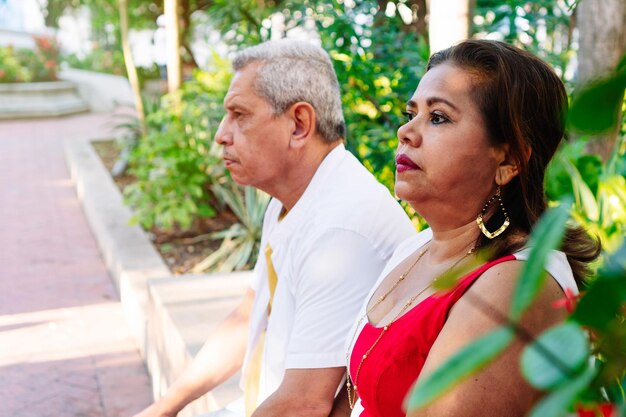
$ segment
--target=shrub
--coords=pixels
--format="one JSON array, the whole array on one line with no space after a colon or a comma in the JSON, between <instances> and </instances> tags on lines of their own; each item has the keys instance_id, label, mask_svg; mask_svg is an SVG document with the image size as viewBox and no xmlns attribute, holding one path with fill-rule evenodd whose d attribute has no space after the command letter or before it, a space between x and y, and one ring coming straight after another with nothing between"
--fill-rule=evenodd
<instances>
[{"instance_id":1,"label":"shrub","mask_svg":"<svg viewBox=\"0 0 626 417\"><path fill-rule=\"evenodd\" d=\"M66 62L73 68L81 69L118 75L125 75L126 73L123 54L121 49L112 50L108 49L102 49L96 45L92 51L84 57L80 57L74 54L69 54L64 57L64 61Z\"/></svg>"},{"instance_id":2,"label":"shrub","mask_svg":"<svg viewBox=\"0 0 626 417\"><path fill-rule=\"evenodd\" d=\"M22 48L15 48L11 46L0 47L0 81L5 83L26 82L53 81L57 80L57 76L59 57L59 51L57 43L53 40L47 37L41 36L34 36L34 40L37 47L33 50Z\"/></svg>"},{"instance_id":3,"label":"shrub","mask_svg":"<svg viewBox=\"0 0 626 417\"><path fill-rule=\"evenodd\" d=\"M213 73L196 72L192 80L184 84L180 93L182 105L179 114L175 111L170 96L165 96L162 100L161 107L147 116L148 134L139 140L130 157L130 173L138 179L125 190L126 200L135 210L137 220L146 228L157 227L164 229L189 228L197 217L212 217L215 213L215 206L222 206L209 188L226 175L217 147L213 142L213 136L223 115L222 100L230 80L230 72L225 62L217 60Z\"/></svg>"}]
</instances>

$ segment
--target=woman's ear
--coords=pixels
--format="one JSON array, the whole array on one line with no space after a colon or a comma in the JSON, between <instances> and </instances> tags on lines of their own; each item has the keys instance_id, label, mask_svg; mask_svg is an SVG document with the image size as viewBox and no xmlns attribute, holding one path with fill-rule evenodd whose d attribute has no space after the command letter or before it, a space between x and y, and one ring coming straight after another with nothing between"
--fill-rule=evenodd
<instances>
[{"instance_id":1,"label":"woman's ear","mask_svg":"<svg viewBox=\"0 0 626 417\"><path fill-rule=\"evenodd\" d=\"M297 102L291 106L289 110L288 110L293 122L290 144L291 147L296 148L302 147L310 137L312 137L316 130L316 115L315 110L312 105L306 102Z\"/></svg>"},{"instance_id":2,"label":"woman's ear","mask_svg":"<svg viewBox=\"0 0 626 417\"><path fill-rule=\"evenodd\" d=\"M496 171L495 181L497 185L503 186L507 184L514 178L519 174L519 163L518 159L513 157L510 152L510 148L508 144L503 144L500 148L498 152L500 161Z\"/></svg>"}]
</instances>

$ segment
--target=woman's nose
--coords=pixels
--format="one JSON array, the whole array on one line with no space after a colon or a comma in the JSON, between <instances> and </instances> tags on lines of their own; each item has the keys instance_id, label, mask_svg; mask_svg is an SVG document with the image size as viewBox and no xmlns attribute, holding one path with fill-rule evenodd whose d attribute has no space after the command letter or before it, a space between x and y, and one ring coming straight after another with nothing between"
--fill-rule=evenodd
<instances>
[{"instance_id":1,"label":"woman's nose","mask_svg":"<svg viewBox=\"0 0 626 417\"><path fill-rule=\"evenodd\" d=\"M397 136L399 140L399 143L410 144L413 146L417 146L420 141L420 135L417 124L417 119L414 117L413 119L409 120L399 127L397 131Z\"/></svg>"}]
</instances>

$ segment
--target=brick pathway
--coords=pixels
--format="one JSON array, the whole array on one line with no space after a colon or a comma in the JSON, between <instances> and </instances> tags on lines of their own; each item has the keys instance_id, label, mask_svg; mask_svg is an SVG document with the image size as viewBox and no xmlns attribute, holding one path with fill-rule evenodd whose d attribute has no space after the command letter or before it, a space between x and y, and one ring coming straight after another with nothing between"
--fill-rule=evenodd
<instances>
[{"instance_id":1,"label":"brick pathway","mask_svg":"<svg viewBox=\"0 0 626 417\"><path fill-rule=\"evenodd\" d=\"M0 417L129 417L150 402L150 388L147 373L124 319L115 289L107 273L69 177L63 151L63 140L68 137L79 141L87 137L108 137L112 123L110 116L92 114L49 120L0 122Z\"/></svg>"}]
</instances>

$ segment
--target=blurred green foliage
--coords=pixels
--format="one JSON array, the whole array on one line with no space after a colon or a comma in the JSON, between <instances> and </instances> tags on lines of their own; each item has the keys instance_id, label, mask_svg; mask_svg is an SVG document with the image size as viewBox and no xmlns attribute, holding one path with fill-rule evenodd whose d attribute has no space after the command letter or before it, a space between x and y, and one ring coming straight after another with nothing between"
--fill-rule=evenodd
<instances>
[{"instance_id":1,"label":"blurred green foliage","mask_svg":"<svg viewBox=\"0 0 626 417\"><path fill-rule=\"evenodd\" d=\"M87 55L80 57L74 54L64 56L63 59L70 67L80 69L106 73L125 76L126 75L126 71L123 54L121 49L104 49L96 47Z\"/></svg>"},{"instance_id":2,"label":"blurred green foliage","mask_svg":"<svg viewBox=\"0 0 626 417\"><path fill-rule=\"evenodd\" d=\"M576 0L509 0L505 1L497 0L477 0L474 13L473 26L473 33L484 37L488 37L504 41L529 51L549 63L565 81L571 81L575 54L572 49L574 24L572 18L574 11Z\"/></svg>"},{"instance_id":3,"label":"blurred green foliage","mask_svg":"<svg viewBox=\"0 0 626 417\"><path fill-rule=\"evenodd\" d=\"M222 99L229 85L231 73L228 63L216 57L212 71L195 73L194 79L185 83L180 91L182 107L180 113L175 112L170 96L164 96L159 107L147 116L148 134L138 140L130 158L130 172L138 180L125 189L126 200L135 210L137 220L146 228L157 227L164 229L180 228L185 229L192 225L196 217L209 217L215 215L215 199L210 190L211 183L220 181L226 174L220 159L220 153L212 139L221 119Z\"/></svg>"},{"instance_id":4,"label":"blurred green foliage","mask_svg":"<svg viewBox=\"0 0 626 417\"><path fill-rule=\"evenodd\" d=\"M0 46L0 83L31 82L52 81L57 80L57 74L59 62L59 49L57 43L53 40L44 36L32 36L36 47L33 49L21 48L15 48L11 46Z\"/></svg>"}]
</instances>

